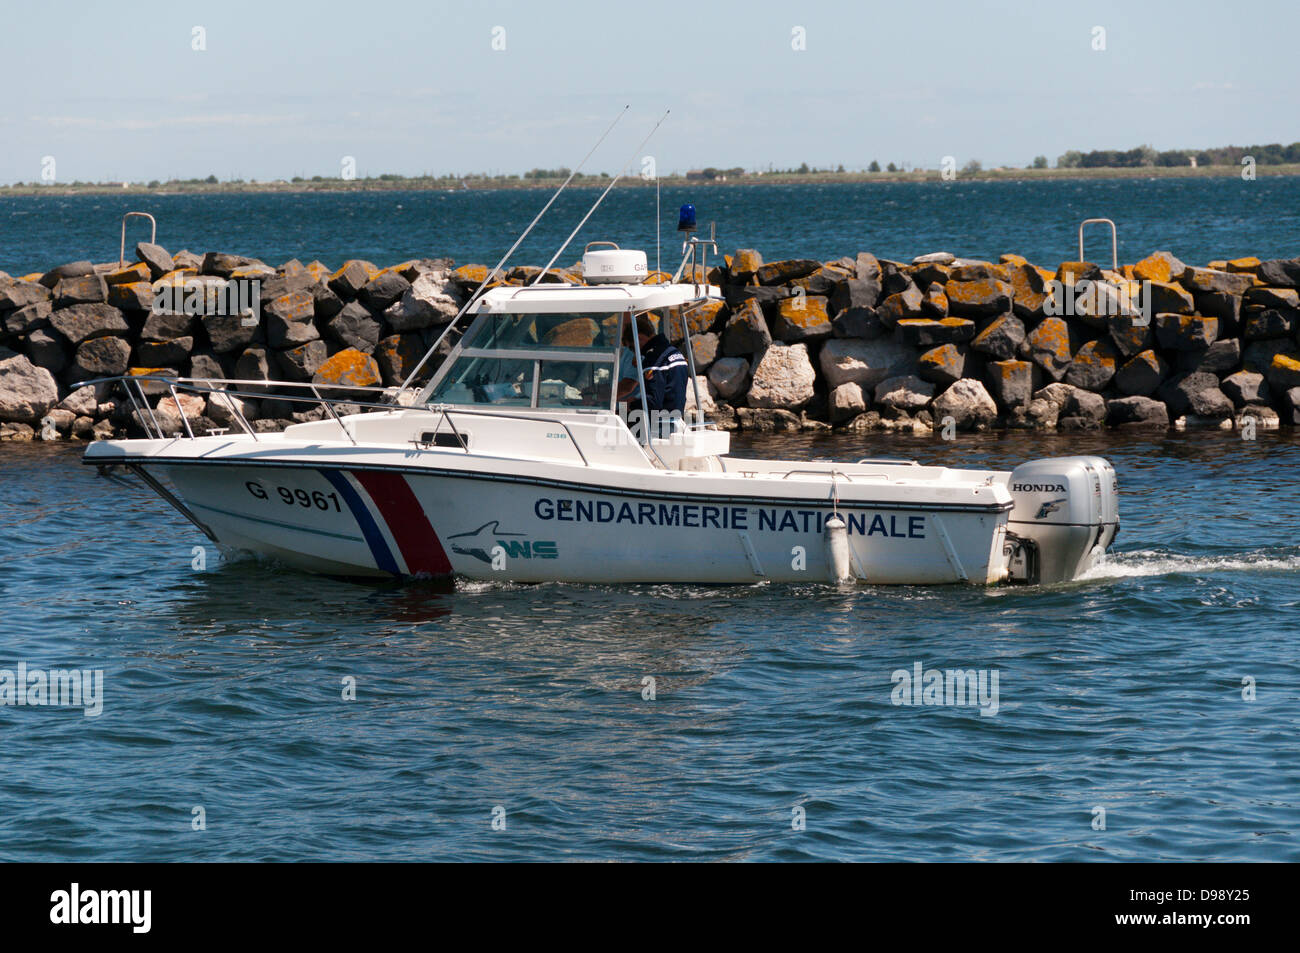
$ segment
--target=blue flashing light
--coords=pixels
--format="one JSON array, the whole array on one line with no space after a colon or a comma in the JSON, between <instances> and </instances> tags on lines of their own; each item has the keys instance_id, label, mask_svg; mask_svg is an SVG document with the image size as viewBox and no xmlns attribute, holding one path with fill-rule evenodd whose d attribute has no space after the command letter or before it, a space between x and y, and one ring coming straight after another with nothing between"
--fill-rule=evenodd
<instances>
[{"instance_id":1,"label":"blue flashing light","mask_svg":"<svg viewBox=\"0 0 1300 953\"><path fill-rule=\"evenodd\" d=\"M696 211L693 204L688 203L681 206L679 212L679 222L677 228L678 231L694 231L696 228Z\"/></svg>"}]
</instances>

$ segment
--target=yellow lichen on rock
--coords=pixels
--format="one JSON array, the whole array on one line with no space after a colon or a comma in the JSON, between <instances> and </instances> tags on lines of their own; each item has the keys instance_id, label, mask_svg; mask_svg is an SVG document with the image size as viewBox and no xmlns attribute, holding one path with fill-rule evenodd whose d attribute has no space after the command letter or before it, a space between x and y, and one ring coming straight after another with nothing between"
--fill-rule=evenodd
<instances>
[{"instance_id":1,"label":"yellow lichen on rock","mask_svg":"<svg viewBox=\"0 0 1300 953\"><path fill-rule=\"evenodd\" d=\"M471 285L482 284L487 278L489 269L486 265L478 264L466 264L455 269L452 273L454 279L464 284Z\"/></svg>"},{"instance_id":2,"label":"yellow lichen on rock","mask_svg":"<svg viewBox=\"0 0 1300 953\"><path fill-rule=\"evenodd\" d=\"M918 360L922 379L946 385L962 377L965 365L965 359L962 353L955 345L950 343L937 346L922 354Z\"/></svg>"},{"instance_id":3,"label":"yellow lichen on rock","mask_svg":"<svg viewBox=\"0 0 1300 953\"><path fill-rule=\"evenodd\" d=\"M198 277L197 269L187 267L172 270L159 277L153 284L155 290L164 285L171 285L182 287L189 278Z\"/></svg>"},{"instance_id":4,"label":"yellow lichen on rock","mask_svg":"<svg viewBox=\"0 0 1300 953\"><path fill-rule=\"evenodd\" d=\"M690 310L686 316L687 327L692 335L696 335L708 332L716 322L724 305L722 301L710 300ZM675 341L683 338L680 313L679 309L675 308L669 311L666 323L665 333L668 338Z\"/></svg>"},{"instance_id":5,"label":"yellow lichen on rock","mask_svg":"<svg viewBox=\"0 0 1300 953\"><path fill-rule=\"evenodd\" d=\"M404 271L414 268L417 263L416 259L411 259L390 266L379 269L377 273L379 275L391 273L402 275Z\"/></svg>"},{"instance_id":6,"label":"yellow lichen on rock","mask_svg":"<svg viewBox=\"0 0 1300 953\"><path fill-rule=\"evenodd\" d=\"M106 283L110 286L120 284L126 284L138 282L151 282L151 273L147 264L141 262L107 273L104 277Z\"/></svg>"},{"instance_id":7,"label":"yellow lichen on rock","mask_svg":"<svg viewBox=\"0 0 1300 953\"><path fill-rule=\"evenodd\" d=\"M778 302L777 315L779 320L783 320L795 328L808 329L815 328L828 322L827 302L825 297L808 295L783 299Z\"/></svg>"},{"instance_id":8,"label":"yellow lichen on rock","mask_svg":"<svg viewBox=\"0 0 1300 953\"><path fill-rule=\"evenodd\" d=\"M362 387L379 384L381 380L379 368L374 358L355 348L348 348L338 352L323 363L313 377L313 383L319 383Z\"/></svg>"},{"instance_id":9,"label":"yellow lichen on rock","mask_svg":"<svg viewBox=\"0 0 1300 953\"><path fill-rule=\"evenodd\" d=\"M1133 275L1136 279L1146 281L1170 282L1178 277L1184 269L1183 264L1170 253L1165 251L1156 251L1133 266Z\"/></svg>"},{"instance_id":10,"label":"yellow lichen on rock","mask_svg":"<svg viewBox=\"0 0 1300 953\"><path fill-rule=\"evenodd\" d=\"M734 280L743 281L749 280L764 264L761 254L753 249L739 249L731 258L729 265L729 270Z\"/></svg>"},{"instance_id":11,"label":"yellow lichen on rock","mask_svg":"<svg viewBox=\"0 0 1300 953\"><path fill-rule=\"evenodd\" d=\"M115 284L111 284L108 288L107 303L119 308L138 310L147 310L153 303L153 287L147 279L146 272L146 280Z\"/></svg>"},{"instance_id":12,"label":"yellow lichen on rock","mask_svg":"<svg viewBox=\"0 0 1300 953\"><path fill-rule=\"evenodd\" d=\"M1063 261L1054 276L1055 280L1068 284L1075 283L1081 279L1097 274L1100 270L1096 264L1084 261Z\"/></svg>"}]
</instances>

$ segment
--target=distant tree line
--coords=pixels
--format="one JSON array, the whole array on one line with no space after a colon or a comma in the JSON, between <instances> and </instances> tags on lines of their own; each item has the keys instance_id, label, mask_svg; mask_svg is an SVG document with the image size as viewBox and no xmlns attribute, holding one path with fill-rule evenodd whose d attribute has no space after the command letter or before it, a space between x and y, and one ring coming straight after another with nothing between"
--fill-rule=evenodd
<instances>
[{"instance_id":1,"label":"distant tree line","mask_svg":"<svg viewBox=\"0 0 1300 953\"><path fill-rule=\"evenodd\" d=\"M1170 167L1207 166L1239 166L1244 157L1251 156L1259 166L1300 164L1300 141L1286 145L1275 143L1240 147L1234 146L1197 150L1191 149L1159 151L1146 144L1127 150L1068 151L1057 158L1056 167L1060 169L1084 169ZM360 176L348 181L398 183L420 186L434 183L446 187L458 186L463 181L507 183L525 181L562 180L570 174L570 168L562 167L554 169L535 168L521 174L453 173L409 176L387 173L376 176ZM211 173L204 178L173 179L163 183L156 179L149 181L147 188L158 188L164 185L203 186L243 184L244 180L236 177L221 181ZM687 174L686 178L711 180L759 174L740 167L725 168L708 167ZM805 175L846 173L845 166L817 168L805 162L796 168L782 169L768 168L767 174ZM293 183L338 183L346 181L337 176L312 175L308 178L297 175L288 180ZM872 160L866 170L870 173L912 171L891 161L883 170L878 160ZM77 187L118 186L120 182L95 183L77 180L59 185ZM982 171L982 162L972 158L963 167L962 172L968 175ZM1045 155L1037 155L1026 168L1047 169L1050 163ZM609 172L578 174L576 180L609 180ZM16 182L9 187L26 188L28 183ZM50 184L33 182L32 187Z\"/></svg>"},{"instance_id":2,"label":"distant tree line","mask_svg":"<svg viewBox=\"0 0 1300 953\"><path fill-rule=\"evenodd\" d=\"M1197 150L1193 149L1158 151L1146 144L1129 150L1094 150L1086 153L1072 150L1060 156L1057 161L1057 168L1130 168L1160 166L1165 167L1190 166L1194 157L1196 166L1239 165L1244 156L1252 156L1258 165L1279 165L1300 162L1300 142L1284 145L1277 143L1240 147L1234 146ZM1035 160L1035 167L1043 156Z\"/></svg>"},{"instance_id":3,"label":"distant tree line","mask_svg":"<svg viewBox=\"0 0 1300 953\"><path fill-rule=\"evenodd\" d=\"M808 162L804 162L797 168L778 169L769 167L768 174L792 175L797 174L811 174L844 173L846 168L841 164L836 168L821 168L809 166ZM729 170L714 170L723 171L729 175L740 175L747 174L743 167Z\"/></svg>"}]
</instances>

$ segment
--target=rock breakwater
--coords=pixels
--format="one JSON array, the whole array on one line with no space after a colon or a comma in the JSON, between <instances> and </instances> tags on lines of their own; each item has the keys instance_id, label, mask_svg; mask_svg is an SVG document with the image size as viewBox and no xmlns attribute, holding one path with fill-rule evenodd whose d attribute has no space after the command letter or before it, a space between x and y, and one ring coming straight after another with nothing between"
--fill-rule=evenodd
<instances>
[{"instance_id":1,"label":"rock breakwater","mask_svg":"<svg viewBox=\"0 0 1300 953\"><path fill-rule=\"evenodd\" d=\"M933 252L902 263L863 252L829 261L793 259L766 262L757 250L741 248L701 278L721 288L723 299L666 318L668 336L681 340L683 321L691 328L697 370L707 391L705 414L723 427L756 430L970 430L1001 428L1077 430L1194 427L1269 429L1300 424L1300 260L1242 258L1189 266L1166 250L1110 270L1089 262L1067 262L1050 271L1009 253L995 263ZM394 386L402 382L489 271L485 265L456 265L449 259L417 259L385 267L354 259L334 268L295 260L276 266L236 254L176 252L142 242L131 264L70 262L38 275L0 276L0 440L100 438L132 432L132 409L120 393L88 381L107 376L158 374L264 382L257 398L210 399L153 388L154 415L174 430L186 416L197 429L231 426L234 407L259 429L271 430L324 413L279 399L273 381ZM499 279L511 285L532 281L541 269L520 265ZM543 281L582 280L577 265L541 276Z\"/></svg>"}]
</instances>

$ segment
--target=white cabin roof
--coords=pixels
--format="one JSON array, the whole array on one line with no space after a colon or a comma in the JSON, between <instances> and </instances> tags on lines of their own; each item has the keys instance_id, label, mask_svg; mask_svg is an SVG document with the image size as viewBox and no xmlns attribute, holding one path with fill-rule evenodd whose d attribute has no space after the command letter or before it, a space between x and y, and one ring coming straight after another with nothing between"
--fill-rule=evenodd
<instances>
[{"instance_id":1,"label":"white cabin roof","mask_svg":"<svg viewBox=\"0 0 1300 953\"><path fill-rule=\"evenodd\" d=\"M475 305L474 313L558 313L589 312L606 314L631 310L636 312L679 306L706 298L721 298L721 290L716 286L687 283L659 284L612 284L590 285L544 284L519 287L501 286L487 291Z\"/></svg>"}]
</instances>

